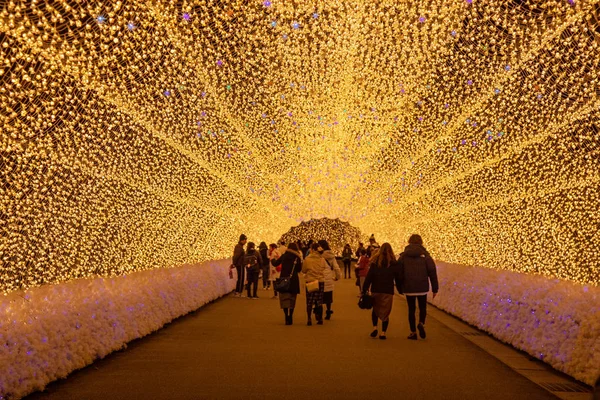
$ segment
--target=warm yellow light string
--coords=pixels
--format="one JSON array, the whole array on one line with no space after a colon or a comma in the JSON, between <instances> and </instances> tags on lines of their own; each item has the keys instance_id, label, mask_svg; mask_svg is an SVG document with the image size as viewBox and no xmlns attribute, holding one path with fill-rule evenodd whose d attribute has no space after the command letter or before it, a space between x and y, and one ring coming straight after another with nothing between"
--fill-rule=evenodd
<instances>
[{"instance_id":1,"label":"warm yellow light string","mask_svg":"<svg viewBox=\"0 0 600 400\"><path fill-rule=\"evenodd\" d=\"M36 2L14 1L3 4L0 15L0 145L2 218L0 222L0 290L6 291L97 274L110 275L229 256L240 233L246 233L252 241L274 241L291 226L311 218L338 217L400 250L409 233L421 233L435 257L454 262L538 273L598 285L600 237L592 231L600 219L597 211L598 129L599 60L598 1L554 0L542 3L477 0L398 3L241 1L123 2L46 0ZM322 236L337 236L325 229Z\"/></svg>"}]
</instances>

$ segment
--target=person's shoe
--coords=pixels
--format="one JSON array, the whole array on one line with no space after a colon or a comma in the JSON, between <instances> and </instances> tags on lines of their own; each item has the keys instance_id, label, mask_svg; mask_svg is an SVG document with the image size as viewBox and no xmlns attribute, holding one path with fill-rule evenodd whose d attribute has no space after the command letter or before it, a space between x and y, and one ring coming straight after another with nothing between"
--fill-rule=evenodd
<instances>
[{"instance_id":1,"label":"person's shoe","mask_svg":"<svg viewBox=\"0 0 600 400\"><path fill-rule=\"evenodd\" d=\"M238 293L234 293L233 297L235 298L239 297Z\"/></svg>"},{"instance_id":2,"label":"person's shoe","mask_svg":"<svg viewBox=\"0 0 600 400\"><path fill-rule=\"evenodd\" d=\"M388 339L387 338L385 334L383 334L379 336L379 339L384 340Z\"/></svg>"},{"instance_id":3,"label":"person's shoe","mask_svg":"<svg viewBox=\"0 0 600 400\"><path fill-rule=\"evenodd\" d=\"M323 320L318 320L317 323L317 325L323 325Z\"/></svg>"},{"instance_id":4,"label":"person's shoe","mask_svg":"<svg viewBox=\"0 0 600 400\"><path fill-rule=\"evenodd\" d=\"M307 322L307 326L312 326L312 320L308 320Z\"/></svg>"},{"instance_id":5,"label":"person's shoe","mask_svg":"<svg viewBox=\"0 0 600 400\"><path fill-rule=\"evenodd\" d=\"M413 332L406 338L412 340L417 340L417 334L416 332Z\"/></svg>"},{"instance_id":6,"label":"person's shoe","mask_svg":"<svg viewBox=\"0 0 600 400\"><path fill-rule=\"evenodd\" d=\"M289 316L286 316L285 319L285 325L289 325L293 324L291 322L291 320Z\"/></svg>"},{"instance_id":7,"label":"person's shoe","mask_svg":"<svg viewBox=\"0 0 600 400\"><path fill-rule=\"evenodd\" d=\"M259 300L259 297L257 296L252 297L253 300Z\"/></svg>"},{"instance_id":8,"label":"person's shoe","mask_svg":"<svg viewBox=\"0 0 600 400\"><path fill-rule=\"evenodd\" d=\"M419 332L419 336L423 339L424 339L426 338L426 334L424 326L422 323L419 323L417 326L417 328Z\"/></svg>"},{"instance_id":9,"label":"person's shoe","mask_svg":"<svg viewBox=\"0 0 600 400\"><path fill-rule=\"evenodd\" d=\"M331 318L331 316L332 312L330 311L326 311L325 321L326 320L330 320Z\"/></svg>"},{"instance_id":10,"label":"person's shoe","mask_svg":"<svg viewBox=\"0 0 600 400\"><path fill-rule=\"evenodd\" d=\"M377 337L378 333L378 330L376 329L372 331L370 335L370 337L374 338Z\"/></svg>"}]
</instances>

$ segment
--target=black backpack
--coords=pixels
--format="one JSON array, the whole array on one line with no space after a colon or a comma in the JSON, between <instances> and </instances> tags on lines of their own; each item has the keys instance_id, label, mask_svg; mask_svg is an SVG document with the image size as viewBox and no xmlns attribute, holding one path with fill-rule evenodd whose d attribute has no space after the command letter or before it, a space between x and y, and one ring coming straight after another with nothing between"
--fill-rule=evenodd
<instances>
[{"instance_id":1,"label":"black backpack","mask_svg":"<svg viewBox=\"0 0 600 400\"><path fill-rule=\"evenodd\" d=\"M258 269L258 258L256 255L256 251L253 251L248 253L244 256L243 265L251 269Z\"/></svg>"}]
</instances>

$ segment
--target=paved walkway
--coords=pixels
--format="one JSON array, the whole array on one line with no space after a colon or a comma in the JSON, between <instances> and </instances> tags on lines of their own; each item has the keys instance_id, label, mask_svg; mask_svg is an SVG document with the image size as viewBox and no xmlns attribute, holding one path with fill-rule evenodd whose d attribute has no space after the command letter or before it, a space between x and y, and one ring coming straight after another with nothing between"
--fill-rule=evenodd
<instances>
[{"instance_id":1,"label":"paved walkway","mask_svg":"<svg viewBox=\"0 0 600 400\"><path fill-rule=\"evenodd\" d=\"M336 286L333 318L322 326L306 326L305 297L298 297L301 307L296 311L294 326L286 326L277 300L270 300L271 292L260 291L261 300L240 299L229 296L175 321L155 334L131 343L128 348L71 375L65 380L51 384L44 392L29 396L29 400L160 399L385 399L522 399L531 400L556 398L433 318L427 318L427 340L410 341L406 339L408 333L405 300L396 295L387 341L370 338L370 312L358 309L354 279L340 281Z\"/></svg>"}]
</instances>

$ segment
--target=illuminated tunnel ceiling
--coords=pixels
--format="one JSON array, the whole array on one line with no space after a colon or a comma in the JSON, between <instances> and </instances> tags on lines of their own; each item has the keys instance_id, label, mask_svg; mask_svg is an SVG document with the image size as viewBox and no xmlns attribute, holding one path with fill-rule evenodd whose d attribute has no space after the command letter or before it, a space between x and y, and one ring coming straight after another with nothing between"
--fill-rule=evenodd
<instances>
[{"instance_id":1,"label":"illuminated tunnel ceiling","mask_svg":"<svg viewBox=\"0 0 600 400\"><path fill-rule=\"evenodd\" d=\"M410 233L420 232L436 258L464 264L523 271L594 284L600 281L599 151L600 37L598 1L454 0L346 2L338 1L155 1L70 1L3 1L0 17L1 200L1 290L6 291L97 274L110 275L229 256L240 231L256 241L272 241L301 221L324 217L343 219L382 242L390 241L398 252Z\"/></svg>"}]
</instances>

